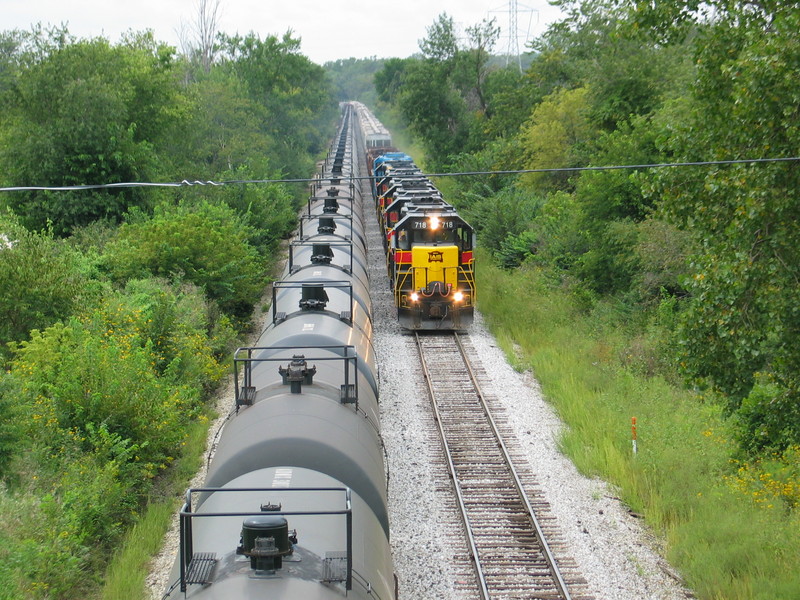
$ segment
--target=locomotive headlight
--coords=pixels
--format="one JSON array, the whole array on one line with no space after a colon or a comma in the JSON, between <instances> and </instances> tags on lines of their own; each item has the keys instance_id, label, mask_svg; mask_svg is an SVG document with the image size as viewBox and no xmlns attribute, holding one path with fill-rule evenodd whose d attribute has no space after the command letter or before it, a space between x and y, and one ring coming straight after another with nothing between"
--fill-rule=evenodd
<instances>
[{"instance_id":1,"label":"locomotive headlight","mask_svg":"<svg viewBox=\"0 0 800 600\"><path fill-rule=\"evenodd\" d=\"M431 216L429 220L430 224L430 230L434 230L438 229L439 225L439 220L438 216L433 215L435 216Z\"/></svg>"},{"instance_id":2,"label":"locomotive headlight","mask_svg":"<svg viewBox=\"0 0 800 600\"><path fill-rule=\"evenodd\" d=\"M461 302L464 298L463 292L457 291L453 294L453 300L457 302Z\"/></svg>"},{"instance_id":3,"label":"locomotive headlight","mask_svg":"<svg viewBox=\"0 0 800 600\"><path fill-rule=\"evenodd\" d=\"M417 292L413 292L410 294L410 298L412 302L417 302L419 299L419 295Z\"/></svg>"}]
</instances>

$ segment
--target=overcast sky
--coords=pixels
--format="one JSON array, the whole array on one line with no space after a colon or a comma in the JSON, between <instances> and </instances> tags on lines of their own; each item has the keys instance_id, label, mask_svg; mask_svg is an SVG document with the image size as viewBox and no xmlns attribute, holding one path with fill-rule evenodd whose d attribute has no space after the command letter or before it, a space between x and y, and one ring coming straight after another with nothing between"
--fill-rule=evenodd
<instances>
[{"instance_id":1,"label":"overcast sky","mask_svg":"<svg viewBox=\"0 0 800 600\"><path fill-rule=\"evenodd\" d=\"M502 0L406 0L390 2L355 0L220 0L221 14L219 29L229 34L254 32L263 38L271 34L281 35L290 29L302 40L301 52L317 63L348 57L406 57L418 51L418 41L440 13L446 12L453 17L459 30L493 16L503 29L503 36L494 51L503 54L509 46L509 2ZM198 0L0 0L0 28L6 30L18 28L26 30L36 23L56 25L66 22L71 33L79 38L101 36L117 42L121 33L131 29L136 31L152 29L157 39L178 47L178 31L193 20L197 13ZM542 33L548 24L559 18L559 11L544 0L518 2L517 37L520 50L524 51L524 41Z\"/></svg>"}]
</instances>

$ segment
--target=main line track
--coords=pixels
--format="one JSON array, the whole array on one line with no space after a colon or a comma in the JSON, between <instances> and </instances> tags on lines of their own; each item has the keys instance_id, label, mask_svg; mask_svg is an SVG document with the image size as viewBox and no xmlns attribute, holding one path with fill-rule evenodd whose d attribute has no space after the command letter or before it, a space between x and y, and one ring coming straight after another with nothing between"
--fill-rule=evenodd
<instances>
[{"instance_id":1,"label":"main line track","mask_svg":"<svg viewBox=\"0 0 800 600\"><path fill-rule=\"evenodd\" d=\"M585 581L573 574L564 576L546 539L553 529L548 523L542 524L538 515L546 512L546 505L529 499L525 483L526 476L519 473L479 382L479 369L473 366L470 355L475 353L467 337L455 333L430 335L415 333L415 339L443 449L463 523L480 595L483 600L511 599L590 600L584 595ZM568 583L576 588L578 595L571 593Z\"/></svg>"}]
</instances>

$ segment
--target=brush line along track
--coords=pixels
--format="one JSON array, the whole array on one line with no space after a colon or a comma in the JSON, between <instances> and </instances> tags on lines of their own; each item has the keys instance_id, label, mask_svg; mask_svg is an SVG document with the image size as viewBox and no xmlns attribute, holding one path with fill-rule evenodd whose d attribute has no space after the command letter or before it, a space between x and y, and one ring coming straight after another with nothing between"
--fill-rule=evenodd
<instances>
[{"instance_id":1,"label":"brush line along track","mask_svg":"<svg viewBox=\"0 0 800 600\"><path fill-rule=\"evenodd\" d=\"M469 356L474 353L468 338L452 333L430 335L415 333L415 339L434 414L464 526L481 599L506 599L589 600L585 592L585 581L571 573L568 579L580 595L571 594L546 538L557 534L549 524L541 525L537 513L546 521L547 503L529 500L522 477L518 472L485 396Z\"/></svg>"}]
</instances>

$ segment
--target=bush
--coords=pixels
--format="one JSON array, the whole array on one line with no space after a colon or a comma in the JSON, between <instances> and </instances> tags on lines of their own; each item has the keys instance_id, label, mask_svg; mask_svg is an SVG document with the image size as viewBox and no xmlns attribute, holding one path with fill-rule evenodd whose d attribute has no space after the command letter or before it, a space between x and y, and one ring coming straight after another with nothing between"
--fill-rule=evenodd
<instances>
[{"instance_id":1,"label":"bush","mask_svg":"<svg viewBox=\"0 0 800 600\"><path fill-rule=\"evenodd\" d=\"M189 284L174 286L160 280L132 280L122 292L110 293L86 313L32 334L31 339L14 346L16 357L0 382L0 407L19 406L16 417L0 428L0 466L11 472L5 481L15 483L10 491L0 487L0 511L6 503L22 512L14 518L14 527L0 526L1 557L7 566L0 568L0 598L83 598L108 561L108 553L133 519L142 500L152 490L152 481L181 453L191 421L202 409L203 390L217 381L225 371L212 354L209 333L209 308L199 290Z\"/></svg>"},{"instance_id":2,"label":"bush","mask_svg":"<svg viewBox=\"0 0 800 600\"><path fill-rule=\"evenodd\" d=\"M71 314L78 307L85 303L94 290L88 276L89 266L88 261L62 241L54 239L51 233L32 233L22 227L11 216L0 216L0 231L4 236L0 241L0 313L3 317L0 321L0 359L7 343L24 340L32 329L42 329Z\"/></svg>"},{"instance_id":3,"label":"bush","mask_svg":"<svg viewBox=\"0 0 800 600\"><path fill-rule=\"evenodd\" d=\"M13 458L16 453L21 434L18 424L18 402L15 401L18 391L15 380L4 372L0 371L0 413L3 417L0 421L0 478L6 477Z\"/></svg>"},{"instance_id":4,"label":"bush","mask_svg":"<svg viewBox=\"0 0 800 600\"><path fill-rule=\"evenodd\" d=\"M134 488L166 467L181 447L186 423L199 412L204 389L209 388L224 374L224 368L213 356L207 331L208 322L204 304L196 290L163 288L155 281L133 281L125 293L111 295L85 315L34 333L29 341L19 344L11 373L20 382L19 401L26 406L27 421L24 426L31 442L44 445L56 461L69 460L75 454L96 453L108 445L111 438L138 449L129 460L135 469L130 483ZM118 460L120 455L103 450L107 461Z\"/></svg>"},{"instance_id":5,"label":"bush","mask_svg":"<svg viewBox=\"0 0 800 600\"><path fill-rule=\"evenodd\" d=\"M195 205L159 206L151 218L138 214L120 227L117 237L106 246L103 262L114 280L120 281L152 275L190 282L202 288L209 298L217 302L223 311L238 318L246 318L263 288L265 280L265 265L249 242L252 233L230 207L202 202Z\"/></svg>"},{"instance_id":6,"label":"bush","mask_svg":"<svg viewBox=\"0 0 800 600\"><path fill-rule=\"evenodd\" d=\"M563 192L556 192L548 196L530 227L537 239L536 250L536 263L542 266L555 268L559 270L572 270L590 246L590 240L583 226L584 215L581 207L573 195Z\"/></svg>"},{"instance_id":7,"label":"bush","mask_svg":"<svg viewBox=\"0 0 800 600\"><path fill-rule=\"evenodd\" d=\"M509 188L492 195L477 199L473 199L473 203L465 213L465 218L473 224L478 232L480 244L494 252L500 250L504 241L511 236L516 236L523 233L528 223L541 208L542 201L538 197L517 188Z\"/></svg>"},{"instance_id":8,"label":"bush","mask_svg":"<svg viewBox=\"0 0 800 600\"><path fill-rule=\"evenodd\" d=\"M24 377L22 400L30 416L28 431L31 440L49 447L55 460L69 460L74 452L96 452L96 437L92 432L102 425L109 433L142 448L137 458L142 474L151 477L176 453L182 440L182 424L199 410L199 394L190 388L178 386L174 381L159 378L155 370L156 357L149 343L142 344L135 334L110 328L102 333L95 330L103 323L102 315L96 314L86 321L72 319L65 324L57 324L42 332L35 332L30 341L21 343L12 371Z\"/></svg>"},{"instance_id":9,"label":"bush","mask_svg":"<svg viewBox=\"0 0 800 600\"><path fill-rule=\"evenodd\" d=\"M773 375L765 373L757 373L754 386L736 413L737 435L740 445L747 454L754 455L777 451L781 452L793 445L800 445L800 406L796 387L787 382L779 382Z\"/></svg>"},{"instance_id":10,"label":"bush","mask_svg":"<svg viewBox=\"0 0 800 600\"><path fill-rule=\"evenodd\" d=\"M229 320L215 313L214 306L206 300L201 290L190 283L174 285L164 279L152 278L138 280L130 280L122 292L108 297L103 306L103 327L137 337L141 344L147 344L154 356L154 368L159 375L167 375L178 384L202 388L218 380L223 370L217 360L232 351L230 340L234 335Z\"/></svg>"}]
</instances>

